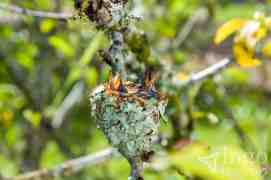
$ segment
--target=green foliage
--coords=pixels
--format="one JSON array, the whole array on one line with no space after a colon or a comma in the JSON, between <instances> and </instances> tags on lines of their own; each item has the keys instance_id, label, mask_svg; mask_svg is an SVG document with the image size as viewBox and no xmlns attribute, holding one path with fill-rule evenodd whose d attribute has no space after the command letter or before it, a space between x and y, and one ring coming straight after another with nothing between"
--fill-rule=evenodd
<instances>
[{"instance_id":1,"label":"green foliage","mask_svg":"<svg viewBox=\"0 0 271 180\"><path fill-rule=\"evenodd\" d=\"M65 161L66 159L65 157L62 153L58 146L55 142L51 142L49 141L46 145L45 149L43 151L41 158L41 167L44 168L52 168L57 164L59 164Z\"/></svg>"},{"instance_id":2,"label":"green foliage","mask_svg":"<svg viewBox=\"0 0 271 180\"><path fill-rule=\"evenodd\" d=\"M270 173L262 171L260 167L271 163L271 122L269 73L269 66L260 67L254 70L243 70L236 66L227 69L215 77L188 88L179 89L171 83L176 79L185 80L190 72L195 72L217 61L223 56L230 56L231 49L227 41L221 48L212 46L215 29L232 18L251 18L256 11L268 11L270 5L255 1L245 1L237 3L233 1L170 0L166 1L146 0L140 1L138 10L143 12L143 21L132 23L145 34L137 34L127 39L130 49L138 54L128 54L126 68L132 76L127 78L140 82L142 78L143 70L152 64L159 75L157 88L167 95L169 102L165 117L169 122L161 124L162 137L167 137L168 141L162 141L163 146L156 147L157 151L146 170L144 176L148 180L185 180L189 178L215 180L240 179L270 179ZM85 19L76 18L66 21L17 15L4 11L0 11L0 149L0 174L12 177L21 173L39 168L50 168L69 159L92 153L109 146L108 142L101 132L97 130L94 118L90 116L89 93L98 85L107 81L111 71L110 67L100 60L97 51L108 47L110 41L105 37L106 32L99 31ZM106 162L87 168L72 176L58 179L77 180L125 180L129 174L129 163L119 155ZM73 11L73 1L51 0L2 0L1 3L11 3L22 7L39 10L69 12ZM59 112L67 107L64 103L73 88L80 80L84 85L83 97L67 111L62 126L56 129L50 126ZM184 42L178 46L173 45L191 17L202 7L208 7L210 12L207 20L196 24L189 33ZM199 161L199 156L208 157L218 153L217 163L224 171L214 170L205 164L211 162L208 158ZM243 140L236 131L236 122L254 148L253 152L247 149ZM107 119L115 116L119 120L125 113L106 112ZM134 110L141 111L138 106L128 106L128 102L124 107L127 112ZM235 159L237 163L225 163L223 152L226 146L226 158ZM135 115L145 125L145 120L151 117ZM266 44L265 54L270 56L270 45ZM186 146L186 141L198 141ZM172 152L171 148L182 146L177 150ZM27 164L28 160L34 162L34 166ZM128 120L123 116L122 121ZM141 133L135 134L141 137Z\"/></svg>"}]
</instances>

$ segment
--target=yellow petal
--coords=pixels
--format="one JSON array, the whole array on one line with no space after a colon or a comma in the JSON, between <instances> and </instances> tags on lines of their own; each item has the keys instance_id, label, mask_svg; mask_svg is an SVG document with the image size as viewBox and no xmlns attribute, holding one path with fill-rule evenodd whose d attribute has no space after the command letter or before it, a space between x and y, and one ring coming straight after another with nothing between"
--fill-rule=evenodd
<instances>
[{"instance_id":1,"label":"yellow petal","mask_svg":"<svg viewBox=\"0 0 271 180\"><path fill-rule=\"evenodd\" d=\"M190 77L188 75L182 72L180 72L176 75L176 79L179 80L184 81L188 79Z\"/></svg>"},{"instance_id":2,"label":"yellow petal","mask_svg":"<svg viewBox=\"0 0 271 180\"><path fill-rule=\"evenodd\" d=\"M220 44L222 42L228 37L234 33L239 30L245 25L246 21L241 19L233 19L229 21L224 24L220 27L219 28L216 33L215 38L214 40L215 44Z\"/></svg>"},{"instance_id":3,"label":"yellow petal","mask_svg":"<svg viewBox=\"0 0 271 180\"><path fill-rule=\"evenodd\" d=\"M238 64L242 67L246 68L250 68L255 67L261 64L260 60L257 59L253 57L253 52L250 52L244 48L244 46L240 43L238 43L234 45L233 49L235 58Z\"/></svg>"},{"instance_id":4,"label":"yellow petal","mask_svg":"<svg viewBox=\"0 0 271 180\"><path fill-rule=\"evenodd\" d=\"M266 28L260 27L256 33L256 38L258 41L266 37L267 35L267 29Z\"/></svg>"},{"instance_id":5,"label":"yellow petal","mask_svg":"<svg viewBox=\"0 0 271 180\"><path fill-rule=\"evenodd\" d=\"M262 53L263 55L268 57L271 58L271 41L269 42L267 42L262 49Z\"/></svg>"}]
</instances>

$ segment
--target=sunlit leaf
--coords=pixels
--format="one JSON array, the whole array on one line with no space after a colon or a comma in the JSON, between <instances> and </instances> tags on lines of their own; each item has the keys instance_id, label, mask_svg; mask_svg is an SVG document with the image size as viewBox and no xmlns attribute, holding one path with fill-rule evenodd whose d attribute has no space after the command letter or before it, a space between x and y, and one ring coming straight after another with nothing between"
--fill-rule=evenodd
<instances>
[{"instance_id":1,"label":"sunlit leaf","mask_svg":"<svg viewBox=\"0 0 271 180\"><path fill-rule=\"evenodd\" d=\"M23 141L22 137L23 133L23 129L19 126L10 126L7 130L6 134L5 135L5 140L7 143L8 147L17 147L15 146L19 147L22 146Z\"/></svg>"},{"instance_id":2,"label":"sunlit leaf","mask_svg":"<svg viewBox=\"0 0 271 180\"><path fill-rule=\"evenodd\" d=\"M80 60L80 64L82 65L86 65L90 63L89 62L93 59L92 58L100 47L101 46L104 39L104 34L101 32L100 32L90 41L89 45L84 52Z\"/></svg>"},{"instance_id":3,"label":"sunlit leaf","mask_svg":"<svg viewBox=\"0 0 271 180\"><path fill-rule=\"evenodd\" d=\"M74 67L69 74L65 83L65 87L69 87L70 86L76 81L80 79L82 75L82 69L78 67Z\"/></svg>"},{"instance_id":4,"label":"sunlit leaf","mask_svg":"<svg viewBox=\"0 0 271 180\"><path fill-rule=\"evenodd\" d=\"M236 67L231 67L233 68L230 68L224 71L223 76L223 82L227 84L233 84L238 85L236 84L243 85L244 85L248 83L249 79L249 73L248 73L245 71L240 71L240 68Z\"/></svg>"},{"instance_id":5,"label":"sunlit leaf","mask_svg":"<svg viewBox=\"0 0 271 180\"><path fill-rule=\"evenodd\" d=\"M48 33L49 32L55 27L56 23L56 22L50 19L45 19L41 21L40 26L40 31L44 33Z\"/></svg>"},{"instance_id":6,"label":"sunlit leaf","mask_svg":"<svg viewBox=\"0 0 271 180\"><path fill-rule=\"evenodd\" d=\"M16 56L17 62L24 67L29 70L31 70L34 64L34 60L29 56L25 53L21 52L17 52L15 56Z\"/></svg>"},{"instance_id":7,"label":"sunlit leaf","mask_svg":"<svg viewBox=\"0 0 271 180\"><path fill-rule=\"evenodd\" d=\"M25 110L23 113L24 116L26 120L28 120L33 126L37 128L38 127L39 127L41 119L41 114L37 112L34 112L30 110Z\"/></svg>"},{"instance_id":8,"label":"sunlit leaf","mask_svg":"<svg viewBox=\"0 0 271 180\"><path fill-rule=\"evenodd\" d=\"M245 25L246 21L241 19L234 19L232 20L231 20L222 25L217 31L215 37L214 41L216 45L217 44L220 44L222 42L231 35L239 30Z\"/></svg>"},{"instance_id":9,"label":"sunlit leaf","mask_svg":"<svg viewBox=\"0 0 271 180\"><path fill-rule=\"evenodd\" d=\"M70 45L67 41L62 38L58 36L51 36L48 40L50 45L51 45L57 50L64 54L65 56L70 57L74 56L75 52L73 47L71 46Z\"/></svg>"},{"instance_id":10,"label":"sunlit leaf","mask_svg":"<svg viewBox=\"0 0 271 180\"><path fill-rule=\"evenodd\" d=\"M2 26L0 30L0 36L3 38L8 39L12 38L13 35L14 37L14 32L12 28L8 26Z\"/></svg>"},{"instance_id":11,"label":"sunlit leaf","mask_svg":"<svg viewBox=\"0 0 271 180\"><path fill-rule=\"evenodd\" d=\"M0 83L0 109L2 106L5 110L8 107L15 108L13 109L18 109L22 107L24 103L24 99L22 95L16 86L11 84L6 84L2 83L1 85Z\"/></svg>"},{"instance_id":12,"label":"sunlit leaf","mask_svg":"<svg viewBox=\"0 0 271 180\"><path fill-rule=\"evenodd\" d=\"M35 62L34 61L35 55L36 57L39 51L36 45L31 43L27 43L22 46L21 45L15 53L15 57L17 62L21 65L28 70L32 70L33 67Z\"/></svg>"},{"instance_id":13,"label":"sunlit leaf","mask_svg":"<svg viewBox=\"0 0 271 180\"><path fill-rule=\"evenodd\" d=\"M41 158L41 167L46 168L51 168L55 166L57 164L62 163L65 159L65 157L61 152L58 146L55 142L51 141L47 143L45 149L43 151Z\"/></svg>"},{"instance_id":14,"label":"sunlit leaf","mask_svg":"<svg viewBox=\"0 0 271 180\"><path fill-rule=\"evenodd\" d=\"M242 44L238 43L236 44L235 44L233 48L234 54L236 60L240 66L246 68L250 68L255 67L261 64L260 60L259 60L255 58L254 57L253 53L245 49Z\"/></svg>"},{"instance_id":15,"label":"sunlit leaf","mask_svg":"<svg viewBox=\"0 0 271 180\"><path fill-rule=\"evenodd\" d=\"M87 68L84 72L84 76L88 85L88 86L92 87L96 85L97 83L98 75L97 70L93 67L89 68Z\"/></svg>"},{"instance_id":16,"label":"sunlit leaf","mask_svg":"<svg viewBox=\"0 0 271 180\"><path fill-rule=\"evenodd\" d=\"M0 172L2 175L9 176L15 176L18 172L18 170L15 163L10 160L12 159L7 159L9 158L3 155L0 155Z\"/></svg>"}]
</instances>

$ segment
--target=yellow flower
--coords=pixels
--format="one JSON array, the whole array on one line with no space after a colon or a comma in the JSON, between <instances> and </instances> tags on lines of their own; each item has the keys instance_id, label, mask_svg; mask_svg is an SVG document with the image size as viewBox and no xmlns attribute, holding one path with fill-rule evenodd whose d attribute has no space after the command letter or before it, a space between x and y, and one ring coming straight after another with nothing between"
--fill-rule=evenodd
<instances>
[{"instance_id":1,"label":"yellow flower","mask_svg":"<svg viewBox=\"0 0 271 180\"><path fill-rule=\"evenodd\" d=\"M219 44L221 43L227 38L234 33L238 31L245 26L245 25L247 21L240 19L234 19L232 20L231 20L222 25L217 31L214 40L215 44Z\"/></svg>"},{"instance_id":2,"label":"yellow flower","mask_svg":"<svg viewBox=\"0 0 271 180\"><path fill-rule=\"evenodd\" d=\"M254 57L254 53L253 52L246 49L242 43L236 43L233 48L234 56L238 64L242 67L246 68L250 68L255 67L261 64L260 60Z\"/></svg>"}]
</instances>

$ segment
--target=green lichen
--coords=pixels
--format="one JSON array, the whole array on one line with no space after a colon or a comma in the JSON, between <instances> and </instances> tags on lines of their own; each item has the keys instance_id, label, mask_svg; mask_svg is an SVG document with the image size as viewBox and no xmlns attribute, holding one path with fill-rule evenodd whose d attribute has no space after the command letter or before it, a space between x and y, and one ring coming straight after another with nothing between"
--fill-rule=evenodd
<instances>
[{"instance_id":1,"label":"green lichen","mask_svg":"<svg viewBox=\"0 0 271 180\"><path fill-rule=\"evenodd\" d=\"M152 151L152 146L155 141L158 137L158 133L160 124L159 118L165 107L165 103L154 98L147 99L143 106L135 100L127 100L119 101L119 97L113 96L108 96L105 92L103 86L99 86L92 94L91 98L92 110L92 114L95 118L98 126L103 131L110 143L115 147L128 159L140 157L144 154Z\"/></svg>"}]
</instances>

